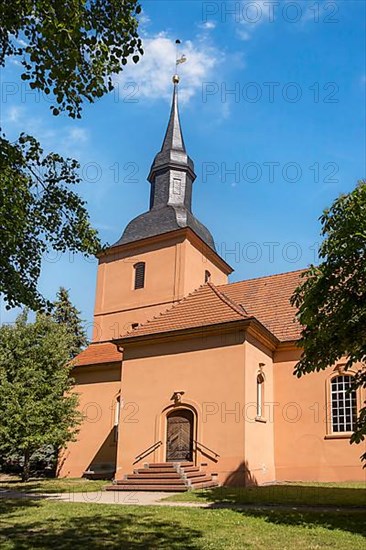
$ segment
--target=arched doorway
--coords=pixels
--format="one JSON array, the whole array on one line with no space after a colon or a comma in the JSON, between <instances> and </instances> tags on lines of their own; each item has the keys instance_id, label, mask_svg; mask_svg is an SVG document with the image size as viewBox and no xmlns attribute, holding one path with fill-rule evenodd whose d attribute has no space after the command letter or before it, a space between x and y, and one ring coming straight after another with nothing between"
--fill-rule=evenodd
<instances>
[{"instance_id":1,"label":"arched doorway","mask_svg":"<svg viewBox=\"0 0 366 550\"><path fill-rule=\"evenodd\" d=\"M167 417L167 430L166 453L166 459L168 462L175 461L193 461L193 436L194 414L188 409L179 409L171 412Z\"/></svg>"}]
</instances>

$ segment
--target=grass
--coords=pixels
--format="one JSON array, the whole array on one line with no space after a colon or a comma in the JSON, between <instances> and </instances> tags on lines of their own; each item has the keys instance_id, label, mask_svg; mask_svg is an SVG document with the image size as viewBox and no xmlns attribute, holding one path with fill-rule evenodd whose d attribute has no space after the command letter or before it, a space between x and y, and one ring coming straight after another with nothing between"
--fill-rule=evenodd
<instances>
[{"instance_id":1,"label":"grass","mask_svg":"<svg viewBox=\"0 0 366 550\"><path fill-rule=\"evenodd\" d=\"M34 497L25 499L0 499L0 549L5 550L51 549L64 550L72 548L135 550L194 550L199 549L232 550L236 549L311 550L319 549L346 550L364 550L366 530L363 512L355 511L323 513L319 512L292 512L260 510L245 511L168 507L137 507L133 506L56 502Z\"/></svg>"},{"instance_id":2,"label":"grass","mask_svg":"<svg viewBox=\"0 0 366 550\"><path fill-rule=\"evenodd\" d=\"M317 483L291 483L278 485L258 486L243 488L236 488L222 487L206 490L199 490L170 496L164 499L179 502L206 502L240 504L267 504L321 506L348 506L353 507L366 506L366 484L361 482L337 483Z\"/></svg>"},{"instance_id":3,"label":"grass","mask_svg":"<svg viewBox=\"0 0 366 550\"><path fill-rule=\"evenodd\" d=\"M51 479L31 479L28 483L21 482L16 476L13 479L0 481L0 496L2 491L14 491L26 493L57 493L80 492L98 491L104 489L107 485L112 483L105 480L89 480L81 478L69 478L65 479L61 478Z\"/></svg>"}]
</instances>

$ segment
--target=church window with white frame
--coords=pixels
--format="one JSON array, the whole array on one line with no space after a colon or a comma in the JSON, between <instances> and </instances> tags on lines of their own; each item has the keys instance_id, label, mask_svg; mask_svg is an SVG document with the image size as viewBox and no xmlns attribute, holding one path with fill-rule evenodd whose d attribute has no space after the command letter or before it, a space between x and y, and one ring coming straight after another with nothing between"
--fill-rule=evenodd
<instances>
[{"instance_id":1,"label":"church window with white frame","mask_svg":"<svg viewBox=\"0 0 366 550\"><path fill-rule=\"evenodd\" d=\"M331 379L331 419L332 431L333 433L350 432L354 430L357 413L357 403L356 392L354 389L350 391L352 380L352 375L340 375Z\"/></svg>"}]
</instances>

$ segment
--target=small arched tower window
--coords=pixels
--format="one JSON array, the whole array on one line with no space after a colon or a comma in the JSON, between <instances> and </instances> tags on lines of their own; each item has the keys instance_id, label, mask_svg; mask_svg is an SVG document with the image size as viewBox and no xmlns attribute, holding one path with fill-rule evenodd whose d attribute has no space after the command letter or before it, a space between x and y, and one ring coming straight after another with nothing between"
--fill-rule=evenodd
<instances>
[{"instance_id":1,"label":"small arched tower window","mask_svg":"<svg viewBox=\"0 0 366 550\"><path fill-rule=\"evenodd\" d=\"M139 262L134 265L134 289L140 289L144 288L145 282L145 263L143 262Z\"/></svg>"},{"instance_id":2,"label":"small arched tower window","mask_svg":"<svg viewBox=\"0 0 366 550\"><path fill-rule=\"evenodd\" d=\"M333 432L349 432L354 430L357 413L357 398L355 389L351 389L352 383L352 376L348 375L340 375L331 379L331 407L332 429Z\"/></svg>"},{"instance_id":3,"label":"small arched tower window","mask_svg":"<svg viewBox=\"0 0 366 550\"><path fill-rule=\"evenodd\" d=\"M263 412L264 390L264 382L265 380L263 372L259 372L257 376L257 394L256 413L256 417L258 418L262 418L263 416Z\"/></svg>"},{"instance_id":4,"label":"small arched tower window","mask_svg":"<svg viewBox=\"0 0 366 550\"><path fill-rule=\"evenodd\" d=\"M211 278L211 273L207 270L205 270L205 283L209 282Z\"/></svg>"}]
</instances>

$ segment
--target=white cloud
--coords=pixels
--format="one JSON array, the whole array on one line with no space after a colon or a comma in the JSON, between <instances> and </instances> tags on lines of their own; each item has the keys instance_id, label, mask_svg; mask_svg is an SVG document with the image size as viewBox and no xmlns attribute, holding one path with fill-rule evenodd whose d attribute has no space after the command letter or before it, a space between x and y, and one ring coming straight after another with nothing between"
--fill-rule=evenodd
<instances>
[{"instance_id":1,"label":"white cloud","mask_svg":"<svg viewBox=\"0 0 366 550\"><path fill-rule=\"evenodd\" d=\"M253 35L244 28L239 27L236 32L238 37L242 40L245 41L247 41L251 39Z\"/></svg>"},{"instance_id":2,"label":"white cloud","mask_svg":"<svg viewBox=\"0 0 366 550\"><path fill-rule=\"evenodd\" d=\"M237 4L238 14L237 12L238 24L236 28L236 35L242 40L247 41L251 39L254 32L259 26L270 21L273 15L272 11L273 7L268 0L256 0L252 2L248 2L247 0L242 0L240 4Z\"/></svg>"},{"instance_id":3,"label":"white cloud","mask_svg":"<svg viewBox=\"0 0 366 550\"><path fill-rule=\"evenodd\" d=\"M315 22L314 18L315 14L314 5L306 0L298 0L294 2L291 0L283 0L282 3L269 0L256 0L250 1L246 0L242 0L236 3L235 13L231 18L236 21L236 34L240 40L249 41L253 36L254 32L263 24L276 24L281 20L290 25L297 24L297 28L304 26L311 22Z\"/></svg>"},{"instance_id":4,"label":"white cloud","mask_svg":"<svg viewBox=\"0 0 366 550\"><path fill-rule=\"evenodd\" d=\"M9 106L6 111L4 118L4 130L9 138L14 140L18 138L20 131L24 131L26 134L33 135L40 143L46 154L50 151L56 151L63 155L78 158L86 148L89 140L89 131L82 127L74 127L75 122L71 122L65 117L60 118L49 116L40 116L34 114L31 103L19 106L15 105Z\"/></svg>"},{"instance_id":5,"label":"white cloud","mask_svg":"<svg viewBox=\"0 0 366 550\"><path fill-rule=\"evenodd\" d=\"M136 85L136 98L147 98L152 99L171 98L172 82L172 77L175 72L176 49L175 40L167 37L165 33L161 33L153 37L148 37L143 40L145 53L137 64L129 63L121 74L116 76L115 81L118 86L118 94L121 99L124 93L124 86L132 82ZM214 47L209 45L204 40L187 41L181 43L179 54L187 56L187 62L178 66L181 78L180 91L180 102L188 102L197 91L201 90L202 82L209 79L217 65L222 62L224 55ZM127 92L132 92L130 87Z\"/></svg>"},{"instance_id":6,"label":"white cloud","mask_svg":"<svg viewBox=\"0 0 366 550\"><path fill-rule=\"evenodd\" d=\"M141 14L140 14L138 19L139 21L139 29L141 32L141 28L147 26L151 23L151 21L150 17L146 14L144 10L142 10Z\"/></svg>"},{"instance_id":7,"label":"white cloud","mask_svg":"<svg viewBox=\"0 0 366 550\"><path fill-rule=\"evenodd\" d=\"M206 21L200 25L200 27L206 30L212 30L216 28L216 22L212 21Z\"/></svg>"},{"instance_id":8,"label":"white cloud","mask_svg":"<svg viewBox=\"0 0 366 550\"><path fill-rule=\"evenodd\" d=\"M68 132L68 140L71 140L70 141L78 144L87 142L89 138L88 133L85 129L81 128L70 128Z\"/></svg>"},{"instance_id":9,"label":"white cloud","mask_svg":"<svg viewBox=\"0 0 366 550\"><path fill-rule=\"evenodd\" d=\"M7 110L6 115L6 119L7 121L16 125L21 121L23 112L23 108L19 106L12 106Z\"/></svg>"},{"instance_id":10,"label":"white cloud","mask_svg":"<svg viewBox=\"0 0 366 550\"><path fill-rule=\"evenodd\" d=\"M16 38L16 40L15 40L18 44L24 48L28 46L28 43L24 40L20 38Z\"/></svg>"}]
</instances>

